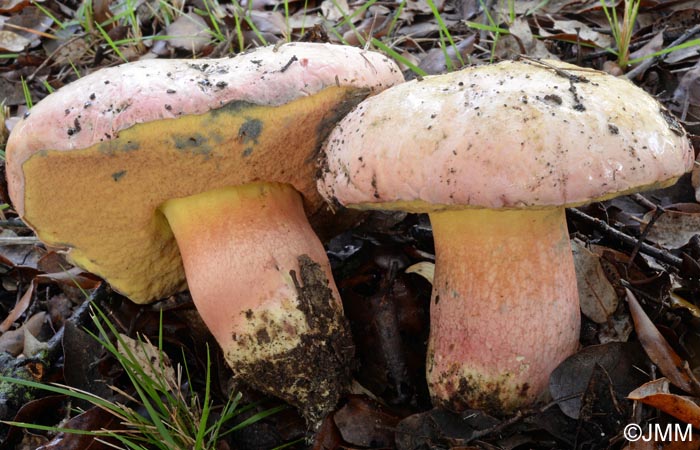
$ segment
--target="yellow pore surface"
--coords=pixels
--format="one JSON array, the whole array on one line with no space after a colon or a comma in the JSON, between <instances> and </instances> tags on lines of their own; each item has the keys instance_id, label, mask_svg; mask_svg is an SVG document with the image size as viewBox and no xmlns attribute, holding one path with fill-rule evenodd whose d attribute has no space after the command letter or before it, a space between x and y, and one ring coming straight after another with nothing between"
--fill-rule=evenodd
<instances>
[{"instance_id":1,"label":"yellow pore surface","mask_svg":"<svg viewBox=\"0 0 700 450\"><path fill-rule=\"evenodd\" d=\"M37 152L24 163L25 187L25 204L24 219L48 245L70 247L69 257L75 264L106 279L115 289L139 303L147 303L184 289L186 285L181 259L173 234L158 207L168 199L184 197L212 189L261 181L289 183L305 197L307 212L312 212L322 204L314 186L315 154L322 140L356 91L351 88L333 87L279 107L258 106L245 103L234 103L205 114L139 124L120 132L118 137L81 150Z\"/></svg>"}]
</instances>

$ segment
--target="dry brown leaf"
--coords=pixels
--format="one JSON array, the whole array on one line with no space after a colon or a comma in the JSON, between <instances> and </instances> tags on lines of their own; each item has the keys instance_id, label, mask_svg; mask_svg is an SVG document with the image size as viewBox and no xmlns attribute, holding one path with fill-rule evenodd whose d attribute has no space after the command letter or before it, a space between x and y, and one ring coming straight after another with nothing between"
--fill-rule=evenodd
<instances>
[{"instance_id":1,"label":"dry brown leaf","mask_svg":"<svg viewBox=\"0 0 700 450\"><path fill-rule=\"evenodd\" d=\"M343 34L343 38L348 45L358 45L361 43L360 38L365 41L367 41L374 37L375 38L380 38L385 35L393 21L393 17L388 15L371 15L363 20L359 25L349 30Z\"/></svg>"},{"instance_id":2,"label":"dry brown leaf","mask_svg":"<svg viewBox=\"0 0 700 450\"><path fill-rule=\"evenodd\" d=\"M669 380L665 378L661 378L656 380L648 382L631 392L628 396L629 399L641 402L656 408L686 423L690 424L694 427L700 429L700 408L695 399L670 393L669 386Z\"/></svg>"},{"instance_id":3,"label":"dry brown leaf","mask_svg":"<svg viewBox=\"0 0 700 450\"><path fill-rule=\"evenodd\" d=\"M334 414L334 421L339 430L342 437L346 442L357 446L387 448L394 443L394 428L399 423L399 418L387 411L374 401L361 397L351 397L346 405Z\"/></svg>"},{"instance_id":4,"label":"dry brown leaf","mask_svg":"<svg viewBox=\"0 0 700 450\"><path fill-rule=\"evenodd\" d=\"M27 0L0 0L0 13L4 14L17 12L31 3Z\"/></svg>"},{"instance_id":5,"label":"dry brown leaf","mask_svg":"<svg viewBox=\"0 0 700 450\"><path fill-rule=\"evenodd\" d=\"M558 57L550 53L542 41L534 38L528 22L525 18L519 17L509 26L510 35L502 36L498 41L496 45L496 54L502 58L508 58L516 54L524 54L534 58L559 59Z\"/></svg>"},{"instance_id":6,"label":"dry brown leaf","mask_svg":"<svg viewBox=\"0 0 700 450\"><path fill-rule=\"evenodd\" d=\"M83 290L89 290L96 289L101 284L101 280L94 275L88 273L77 267L70 268L71 269L53 273L48 273L39 275L35 278L41 283L52 283L54 282L65 286L76 287L76 286Z\"/></svg>"},{"instance_id":7,"label":"dry brown leaf","mask_svg":"<svg viewBox=\"0 0 700 450\"><path fill-rule=\"evenodd\" d=\"M697 58L699 49L698 50L698 46L688 46L690 47L681 48L670 52L666 54L663 58L664 62L668 64L675 64L693 58Z\"/></svg>"},{"instance_id":8,"label":"dry brown leaf","mask_svg":"<svg viewBox=\"0 0 700 450\"><path fill-rule=\"evenodd\" d=\"M438 24L434 21L422 21L413 23L400 27L397 32L397 35L404 36L412 38L417 38L426 37L435 33L438 33L440 28Z\"/></svg>"},{"instance_id":9,"label":"dry brown leaf","mask_svg":"<svg viewBox=\"0 0 700 450\"><path fill-rule=\"evenodd\" d=\"M598 340L601 344L613 342L628 342L630 336L634 330L634 327L631 318L625 314L613 315L608 322L599 325L597 334Z\"/></svg>"},{"instance_id":10,"label":"dry brown leaf","mask_svg":"<svg viewBox=\"0 0 700 450\"><path fill-rule=\"evenodd\" d=\"M412 11L421 14L432 14L432 10L430 6L426 0L407 0L405 8L408 11ZM433 3L438 10L438 11L442 11L444 7L445 1L443 0L433 0Z\"/></svg>"},{"instance_id":11,"label":"dry brown leaf","mask_svg":"<svg viewBox=\"0 0 700 450\"><path fill-rule=\"evenodd\" d=\"M260 33L270 33L277 36L281 36L285 34L286 29L286 25L284 17L282 13L278 11L251 11L250 16L252 21Z\"/></svg>"},{"instance_id":12,"label":"dry brown leaf","mask_svg":"<svg viewBox=\"0 0 700 450\"><path fill-rule=\"evenodd\" d=\"M700 123L700 61L682 76L676 89L673 95L673 101L676 106L675 111L680 118L686 122L689 133L696 134L700 134L700 128L697 123ZM699 172L700 168L697 164L693 169L692 176L692 184L696 191L696 199L700 198L700 181ZM693 50L697 53L697 48ZM694 124L687 124L691 122Z\"/></svg>"},{"instance_id":13,"label":"dry brown leaf","mask_svg":"<svg viewBox=\"0 0 700 450\"><path fill-rule=\"evenodd\" d=\"M619 300L614 288L606 276L600 262L600 257L586 248L584 243L577 239L571 241L574 259L581 310L589 318L597 323L606 323L617 308Z\"/></svg>"},{"instance_id":14,"label":"dry brown leaf","mask_svg":"<svg viewBox=\"0 0 700 450\"><path fill-rule=\"evenodd\" d=\"M87 44L87 40L76 36L73 30L58 30L54 33L58 38L54 40L43 40L42 45L47 54L51 54L55 51L53 59L56 65L68 65L71 63L82 60L91 50Z\"/></svg>"},{"instance_id":15,"label":"dry brown leaf","mask_svg":"<svg viewBox=\"0 0 700 450\"><path fill-rule=\"evenodd\" d=\"M463 64L469 60L469 55L472 53L476 39L476 34L466 36L466 38L456 43L456 46L448 45L446 51L441 48L435 48L430 50L421 60L419 67L429 74L437 74L446 73L449 69L447 62L447 57L449 57L453 70L461 68ZM456 55L459 51L459 57Z\"/></svg>"},{"instance_id":16,"label":"dry brown leaf","mask_svg":"<svg viewBox=\"0 0 700 450\"><path fill-rule=\"evenodd\" d=\"M412 265L405 270L406 273L414 273L422 277L432 284L434 279L435 264L431 262L427 262L423 261Z\"/></svg>"},{"instance_id":17,"label":"dry brown leaf","mask_svg":"<svg viewBox=\"0 0 700 450\"><path fill-rule=\"evenodd\" d=\"M657 329L641 307L633 293L629 289L625 288L630 312L633 319L639 340L648 356L659 368L662 374L668 378L674 385L688 393L696 394L700 393L700 386L690 370L686 362L680 358Z\"/></svg>"},{"instance_id":18,"label":"dry brown leaf","mask_svg":"<svg viewBox=\"0 0 700 450\"><path fill-rule=\"evenodd\" d=\"M20 52L24 50L30 43L29 39L25 38L14 32L5 30L0 30L0 51L15 52Z\"/></svg>"},{"instance_id":19,"label":"dry brown leaf","mask_svg":"<svg viewBox=\"0 0 700 450\"><path fill-rule=\"evenodd\" d=\"M678 204L668 208L653 224L647 235L648 239L664 247L671 248L678 248L684 245L695 235L700 233L700 205L692 203L687 204ZM654 210L644 215L643 222L648 224L654 214Z\"/></svg>"},{"instance_id":20,"label":"dry brown leaf","mask_svg":"<svg viewBox=\"0 0 700 450\"><path fill-rule=\"evenodd\" d=\"M697 63L694 67L689 70L681 77L677 89L674 93L674 100L678 101L683 98L687 97L689 104L694 105L700 105L700 63ZM698 49L693 49L697 53Z\"/></svg>"},{"instance_id":21,"label":"dry brown leaf","mask_svg":"<svg viewBox=\"0 0 700 450\"><path fill-rule=\"evenodd\" d=\"M692 315L694 317L700 319L700 307L683 298L683 297L672 291L669 294L669 303L673 309L681 309Z\"/></svg>"},{"instance_id":22,"label":"dry brown leaf","mask_svg":"<svg viewBox=\"0 0 700 450\"><path fill-rule=\"evenodd\" d=\"M621 398L648 379L636 367L643 366L646 360L643 349L638 343L626 342L613 342L613 343L589 346L584 348L561 363L552 373L549 380L549 389L552 396L557 402L562 412L569 417L576 419L580 419L583 395L592 387L590 382L596 371L602 369L608 379L612 383L611 387Z\"/></svg>"},{"instance_id":23,"label":"dry brown leaf","mask_svg":"<svg viewBox=\"0 0 700 450\"><path fill-rule=\"evenodd\" d=\"M659 32L648 42L643 46L634 52L630 53L629 58L632 59L640 58L648 56L662 49L664 42L664 32Z\"/></svg>"},{"instance_id":24,"label":"dry brown leaf","mask_svg":"<svg viewBox=\"0 0 700 450\"><path fill-rule=\"evenodd\" d=\"M576 20L554 20L552 17L553 23L552 28L560 31L564 34L571 35L581 40L595 45L601 48L608 48L612 46L612 40L610 36L593 30L585 24ZM544 32L544 36L562 33L550 33Z\"/></svg>"},{"instance_id":25,"label":"dry brown leaf","mask_svg":"<svg viewBox=\"0 0 700 450\"><path fill-rule=\"evenodd\" d=\"M27 357L33 357L46 350L49 348L48 342L43 342L38 339L27 327L23 327L23 333L24 343L22 353Z\"/></svg>"},{"instance_id":26,"label":"dry brown leaf","mask_svg":"<svg viewBox=\"0 0 700 450\"><path fill-rule=\"evenodd\" d=\"M21 13L17 14L13 14L7 22L8 30L11 30L28 39L32 42L32 47L38 45L40 37L54 36L46 33L54 23L52 18L48 16L38 8L34 6L30 6L22 9Z\"/></svg>"},{"instance_id":27,"label":"dry brown leaf","mask_svg":"<svg viewBox=\"0 0 700 450\"><path fill-rule=\"evenodd\" d=\"M31 302L37 283L35 278L30 284L28 288L14 307L0 325L0 332L7 332L12 326L27 309Z\"/></svg>"},{"instance_id":28,"label":"dry brown leaf","mask_svg":"<svg viewBox=\"0 0 700 450\"><path fill-rule=\"evenodd\" d=\"M45 250L35 244L31 244L4 245L0 246L0 262L10 267L20 267L37 268L38 262L45 253ZM4 237L13 238L18 237L16 233L9 229L5 229L0 232L0 237Z\"/></svg>"},{"instance_id":29,"label":"dry brown leaf","mask_svg":"<svg viewBox=\"0 0 700 450\"><path fill-rule=\"evenodd\" d=\"M324 0L321 4L321 13L328 21L334 22L344 18L345 16L349 16L351 13L350 9L348 5L347 0Z\"/></svg>"},{"instance_id":30,"label":"dry brown leaf","mask_svg":"<svg viewBox=\"0 0 700 450\"><path fill-rule=\"evenodd\" d=\"M312 28L316 25L320 25L324 22L324 18L319 15L310 15L300 12L291 16L287 22L290 30L308 30Z\"/></svg>"},{"instance_id":31,"label":"dry brown leaf","mask_svg":"<svg viewBox=\"0 0 700 450\"><path fill-rule=\"evenodd\" d=\"M195 13L191 12L181 16L166 27L166 35L170 36L167 40L172 47L195 52L198 52L209 43L211 37L209 28L204 19Z\"/></svg>"},{"instance_id":32,"label":"dry brown leaf","mask_svg":"<svg viewBox=\"0 0 700 450\"><path fill-rule=\"evenodd\" d=\"M54 282L72 287L77 286L85 290L89 290L97 288L102 281L89 274L83 272L78 268L73 268L66 271L49 274L41 274L34 277L29 286L23 295L0 325L0 332L4 332L10 329L13 323L26 311L30 304L33 297L34 292L39 284L50 283Z\"/></svg>"},{"instance_id":33,"label":"dry brown leaf","mask_svg":"<svg viewBox=\"0 0 700 450\"><path fill-rule=\"evenodd\" d=\"M119 353L130 359L133 357L138 363L147 376L152 378L165 380L168 386L176 387L178 386L176 374L171 362L167 355L148 341L133 339L120 333L117 348Z\"/></svg>"},{"instance_id":34,"label":"dry brown leaf","mask_svg":"<svg viewBox=\"0 0 700 450\"><path fill-rule=\"evenodd\" d=\"M18 355L24 351L25 344L25 333L28 333L34 336L38 335L41 329L48 318L48 313L41 311L28 319L22 326L17 329L7 331L0 336L0 352L6 352L14 356Z\"/></svg>"}]
</instances>

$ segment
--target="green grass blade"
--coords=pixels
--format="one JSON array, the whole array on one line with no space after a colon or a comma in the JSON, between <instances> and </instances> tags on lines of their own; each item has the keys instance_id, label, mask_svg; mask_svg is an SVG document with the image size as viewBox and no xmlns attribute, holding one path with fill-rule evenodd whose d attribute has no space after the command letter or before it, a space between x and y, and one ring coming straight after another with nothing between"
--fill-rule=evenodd
<instances>
[{"instance_id":1,"label":"green grass blade","mask_svg":"<svg viewBox=\"0 0 700 450\"><path fill-rule=\"evenodd\" d=\"M95 25L98 29L100 33L105 40L115 53L117 55L125 62L128 62L128 59L125 57L111 38L101 25L99 23L95 23Z\"/></svg>"},{"instance_id":2,"label":"green grass blade","mask_svg":"<svg viewBox=\"0 0 700 450\"><path fill-rule=\"evenodd\" d=\"M641 57L635 58L628 61L629 64L635 64L650 58L660 56L684 49L698 46L700 51L700 39L695 39L676 46L660 50Z\"/></svg>"},{"instance_id":3,"label":"green grass blade","mask_svg":"<svg viewBox=\"0 0 700 450\"><path fill-rule=\"evenodd\" d=\"M397 52L389 47L378 39L373 38L371 42L377 48L381 50L393 59L409 68L413 72L420 76L427 76L428 74L424 70L417 66Z\"/></svg>"},{"instance_id":4,"label":"green grass blade","mask_svg":"<svg viewBox=\"0 0 700 450\"><path fill-rule=\"evenodd\" d=\"M478 30L487 31L495 33L508 34L510 33L508 29L489 24L483 24L476 22L469 21L465 21L465 24L469 27Z\"/></svg>"},{"instance_id":5,"label":"green grass blade","mask_svg":"<svg viewBox=\"0 0 700 450\"><path fill-rule=\"evenodd\" d=\"M33 106L33 104L29 87L24 77L21 77L21 84L25 101L25 103L28 109L31 109Z\"/></svg>"}]
</instances>

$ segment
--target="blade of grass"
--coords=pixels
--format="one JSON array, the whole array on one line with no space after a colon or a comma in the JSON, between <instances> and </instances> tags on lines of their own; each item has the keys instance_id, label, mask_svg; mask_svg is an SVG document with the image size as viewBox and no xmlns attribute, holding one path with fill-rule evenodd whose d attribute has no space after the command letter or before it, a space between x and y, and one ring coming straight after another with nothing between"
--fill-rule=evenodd
<instances>
[{"instance_id":1,"label":"blade of grass","mask_svg":"<svg viewBox=\"0 0 700 450\"><path fill-rule=\"evenodd\" d=\"M464 62L460 52L454 41L454 40L439 11L433 0L425 0L431 10L440 30L440 36L441 40L446 39L453 48L460 63L463 67ZM453 70L452 66L452 62L447 52L446 45L442 45L446 63L449 70Z\"/></svg>"},{"instance_id":2,"label":"blade of grass","mask_svg":"<svg viewBox=\"0 0 700 450\"><path fill-rule=\"evenodd\" d=\"M33 106L33 104L29 87L24 77L21 77L21 84L25 101L25 103L28 109L31 109Z\"/></svg>"},{"instance_id":3,"label":"blade of grass","mask_svg":"<svg viewBox=\"0 0 700 450\"><path fill-rule=\"evenodd\" d=\"M59 28L64 29L67 27L59 20L55 17L51 11L46 8L40 3L36 1L32 1L31 4L35 7L41 12L52 20Z\"/></svg>"},{"instance_id":4,"label":"blade of grass","mask_svg":"<svg viewBox=\"0 0 700 450\"><path fill-rule=\"evenodd\" d=\"M98 28L99 32L108 44L115 54L125 62L128 62L128 60L121 52L118 47L104 29L99 23L93 24Z\"/></svg>"},{"instance_id":5,"label":"blade of grass","mask_svg":"<svg viewBox=\"0 0 700 450\"><path fill-rule=\"evenodd\" d=\"M390 37L397 23L399 18L401 15L406 4L407 0L401 0L401 1L397 8L393 18L388 28L386 35Z\"/></svg>"},{"instance_id":6,"label":"blade of grass","mask_svg":"<svg viewBox=\"0 0 700 450\"><path fill-rule=\"evenodd\" d=\"M378 39L374 38L371 41L372 45L381 50L386 54L396 61L404 65L419 76L427 76L427 72L426 72L419 67L415 65L410 61L394 50L389 47Z\"/></svg>"},{"instance_id":7,"label":"blade of grass","mask_svg":"<svg viewBox=\"0 0 700 450\"><path fill-rule=\"evenodd\" d=\"M476 22L469 21L465 21L465 24L469 27L477 30L493 32L493 33L508 34L510 33L508 29L488 24L483 24Z\"/></svg>"},{"instance_id":8,"label":"blade of grass","mask_svg":"<svg viewBox=\"0 0 700 450\"><path fill-rule=\"evenodd\" d=\"M650 58L660 56L674 52L680 50L693 47L700 47L700 39L695 39L678 45L660 50L641 57L635 58L628 61L629 64L635 64Z\"/></svg>"}]
</instances>

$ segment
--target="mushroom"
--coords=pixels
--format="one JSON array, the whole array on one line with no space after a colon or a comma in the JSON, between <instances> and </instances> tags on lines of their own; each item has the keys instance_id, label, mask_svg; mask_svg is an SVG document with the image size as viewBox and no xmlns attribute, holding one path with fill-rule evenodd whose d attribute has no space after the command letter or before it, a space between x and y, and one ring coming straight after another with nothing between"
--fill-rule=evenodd
<instances>
[{"instance_id":1,"label":"mushroom","mask_svg":"<svg viewBox=\"0 0 700 450\"><path fill-rule=\"evenodd\" d=\"M113 288L138 303L151 302L189 287L197 309L221 347L235 374L256 388L282 398L300 408L310 423L315 423L334 404L349 381L349 364L354 351L324 248L310 226L306 214L316 218L326 207L315 189L316 153L335 122L366 96L404 80L397 66L383 55L351 47L326 44L299 43L257 49L231 58L204 60L147 60L96 71L44 98L13 130L7 146L7 175L14 208L45 243L68 248L68 257L77 265L108 280Z\"/></svg>"},{"instance_id":2,"label":"mushroom","mask_svg":"<svg viewBox=\"0 0 700 450\"><path fill-rule=\"evenodd\" d=\"M584 204L635 191L669 186L693 166L693 153L683 129L655 99L630 83L601 72L559 62L527 60L488 65L407 82L362 102L338 124L327 140L319 189L327 200L354 208L397 210L429 214L433 229L436 256L427 369L428 384L434 403L451 409L484 408L496 413L506 413L536 400L544 392L551 370L577 349L580 318L575 274L565 218L565 207Z\"/></svg>"}]
</instances>

